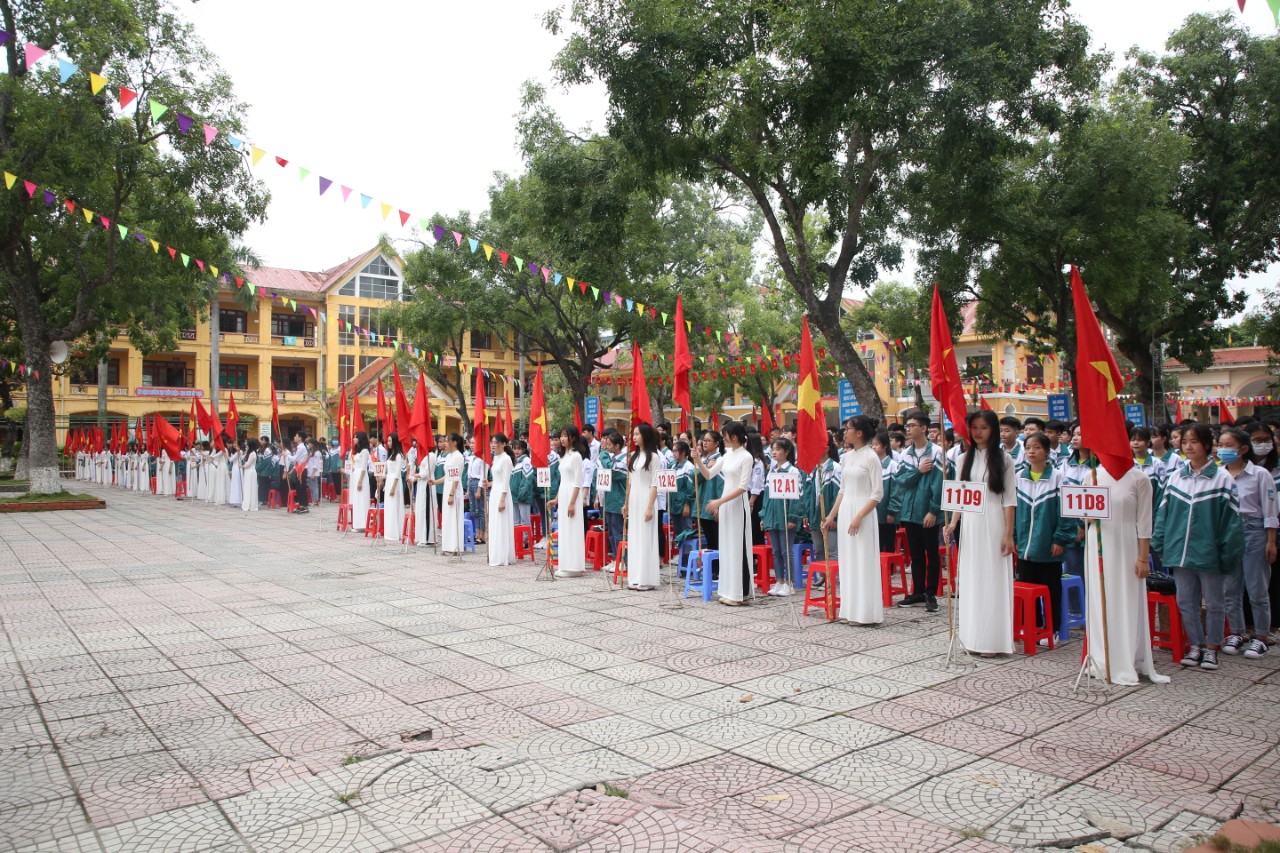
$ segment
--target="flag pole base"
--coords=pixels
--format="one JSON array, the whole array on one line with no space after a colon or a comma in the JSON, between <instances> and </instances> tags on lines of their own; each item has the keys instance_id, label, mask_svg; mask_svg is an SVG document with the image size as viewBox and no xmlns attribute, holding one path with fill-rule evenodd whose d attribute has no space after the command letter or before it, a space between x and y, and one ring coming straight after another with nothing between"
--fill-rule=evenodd
<instances>
[{"instance_id":1,"label":"flag pole base","mask_svg":"<svg viewBox=\"0 0 1280 853\"><path fill-rule=\"evenodd\" d=\"M1091 653L1086 653L1073 687L1073 693L1109 693L1109 686L1105 679L1094 675L1094 671L1098 666Z\"/></svg>"},{"instance_id":2,"label":"flag pole base","mask_svg":"<svg viewBox=\"0 0 1280 853\"><path fill-rule=\"evenodd\" d=\"M945 670L954 670L965 671L976 668L977 664L963 644L958 635L958 626L954 616L954 592L948 595L948 618L949 624L948 649L939 662Z\"/></svg>"},{"instance_id":3,"label":"flag pole base","mask_svg":"<svg viewBox=\"0 0 1280 853\"><path fill-rule=\"evenodd\" d=\"M802 617L796 600L798 595L794 593L787 597L787 601L782 603L782 607L775 622L775 628L778 632L791 633L804 631L806 626Z\"/></svg>"},{"instance_id":4,"label":"flag pole base","mask_svg":"<svg viewBox=\"0 0 1280 853\"><path fill-rule=\"evenodd\" d=\"M680 610L686 606L681 593L678 562L672 569L669 576L668 583L664 585L664 590L658 604L659 609L666 610Z\"/></svg>"},{"instance_id":5,"label":"flag pole base","mask_svg":"<svg viewBox=\"0 0 1280 853\"><path fill-rule=\"evenodd\" d=\"M549 555L547 555L534 578L535 582L544 581L552 582L556 581Z\"/></svg>"}]
</instances>

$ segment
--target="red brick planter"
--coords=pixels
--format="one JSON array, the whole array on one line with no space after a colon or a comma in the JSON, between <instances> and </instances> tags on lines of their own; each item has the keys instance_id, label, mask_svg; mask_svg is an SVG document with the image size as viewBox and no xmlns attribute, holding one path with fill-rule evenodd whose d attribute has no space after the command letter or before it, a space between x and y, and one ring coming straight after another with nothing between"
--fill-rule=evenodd
<instances>
[{"instance_id":1,"label":"red brick planter","mask_svg":"<svg viewBox=\"0 0 1280 853\"><path fill-rule=\"evenodd\" d=\"M91 500L46 501L42 502L6 502L0 501L0 513L14 513L68 510L79 510L102 509L107 507L104 499Z\"/></svg>"}]
</instances>

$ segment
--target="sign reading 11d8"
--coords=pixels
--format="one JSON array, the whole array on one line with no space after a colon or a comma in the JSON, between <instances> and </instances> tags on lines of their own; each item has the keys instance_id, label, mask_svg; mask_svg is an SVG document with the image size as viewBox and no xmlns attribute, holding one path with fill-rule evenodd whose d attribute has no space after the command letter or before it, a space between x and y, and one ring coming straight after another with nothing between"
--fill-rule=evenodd
<instances>
[{"instance_id":1,"label":"sign reading 11d8","mask_svg":"<svg viewBox=\"0 0 1280 853\"><path fill-rule=\"evenodd\" d=\"M964 481L947 480L943 482L941 509L947 512L954 512L982 514L985 509L985 490L982 485Z\"/></svg>"}]
</instances>

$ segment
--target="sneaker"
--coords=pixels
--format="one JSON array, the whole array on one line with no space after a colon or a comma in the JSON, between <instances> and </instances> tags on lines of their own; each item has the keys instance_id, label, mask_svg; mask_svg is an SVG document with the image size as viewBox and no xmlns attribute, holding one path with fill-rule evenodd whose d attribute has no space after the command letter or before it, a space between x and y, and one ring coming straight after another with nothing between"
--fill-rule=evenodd
<instances>
[{"instance_id":1,"label":"sneaker","mask_svg":"<svg viewBox=\"0 0 1280 853\"><path fill-rule=\"evenodd\" d=\"M1225 638L1221 651L1225 654L1232 655L1239 655L1240 649L1244 642L1243 638L1239 635L1231 634Z\"/></svg>"},{"instance_id":2,"label":"sneaker","mask_svg":"<svg viewBox=\"0 0 1280 853\"><path fill-rule=\"evenodd\" d=\"M785 597L789 596L793 594L793 590L790 584L786 583L779 583L772 586L771 587L768 594L772 596Z\"/></svg>"},{"instance_id":3,"label":"sneaker","mask_svg":"<svg viewBox=\"0 0 1280 853\"><path fill-rule=\"evenodd\" d=\"M1202 659L1203 651L1200 646L1195 645L1191 645L1189 650L1180 662L1181 666L1194 667L1199 665Z\"/></svg>"},{"instance_id":4,"label":"sneaker","mask_svg":"<svg viewBox=\"0 0 1280 853\"><path fill-rule=\"evenodd\" d=\"M1243 657L1251 659L1257 659L1265 655L1268 649L1266 642L1261 639L1255 638L1249 642L1243 653Z\"/></svg>"},{"instance_id":5,"label":"sneaker","mask_svg":"<svg viewBox=\"0 0 1280 853\"><path fill-rule=\"evenodd\" d=\"M1263 641L1268 646L1272 646L1276 644L1277 640L1276 636L1274 632L1270 632L1266 634L1258 636L1257 638Z\"/></svg>"},{"instance_id":6,"label":"sneaker","mask_svg":"<svg viewBox=\"0 0 1280 853\"><path fill-rule=\"evenodd\" d=\"M913 594L905 597L898 603L897 607L909 607L925 603L925 598L923 594Z\"/></svg>"},{"instance_id":7,"label":"sneaker","mask_svg":"<svg viewBox=\"0 0 1280 853\"><path fill-rule=\"evenodd\" d=\"M1203 650L1202 659L1199 666L1203 670L1217 670L1219 667L1217 653L1214 649L1207 648Z\"/></svg>"},{"instance_id":8,"label":"sneaker","mask_svg":"<svg viewBox=\"0 0 1280 853\"><path fill-rule=\"evenodd\" d=\"M938 612L939 608L938 602L936 596L930 595L926 595L925 604L925 611L928 613L934 613Z\"/></svg>"}]
</instances>

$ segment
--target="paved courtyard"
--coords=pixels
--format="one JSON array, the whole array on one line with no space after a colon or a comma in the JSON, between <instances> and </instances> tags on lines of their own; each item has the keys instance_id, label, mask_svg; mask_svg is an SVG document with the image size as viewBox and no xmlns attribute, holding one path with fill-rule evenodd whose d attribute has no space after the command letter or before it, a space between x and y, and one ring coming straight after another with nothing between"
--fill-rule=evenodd
<instances>
[{"instance_id":1,"label":"paved courtyard","mask_svg":"<svg viewBox=\"0 0 1280 853\"><path fill-rule=\"evenodd\" d=\"M787 604L728 608L691 599L682 609L660 609L664 593L607 592L600 578L536 583L533 563L494 570L473 554L461 562L335 534L333 505L307 516L238 511L103 490L107 511L0 515L0 849L30 851L807 851L1179 850L1234 815L1274 822L1280 787L1280 652L1259 661L1228 658L1219 673L1175 672L1165 651L1157 662L1175 681L1084 696L1072 692L1081 643L955 672L943 669L946 617L895 609L879 629L832 625L811 614L802 631L787 630Z\"/></svg>"}]
</instances>

